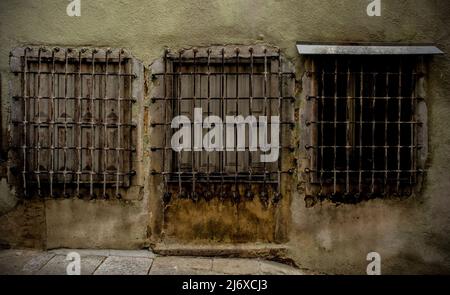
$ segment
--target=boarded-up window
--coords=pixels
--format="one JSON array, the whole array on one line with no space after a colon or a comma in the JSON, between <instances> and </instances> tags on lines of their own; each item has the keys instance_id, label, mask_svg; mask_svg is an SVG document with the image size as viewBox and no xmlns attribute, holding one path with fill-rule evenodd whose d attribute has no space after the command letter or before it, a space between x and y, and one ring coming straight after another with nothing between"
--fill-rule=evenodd
<instances>
[{"instance_id":1,"label":"boarded-up window","mask_svg":"<svg viewBox=\"0 0 450 295\"><path fill-rule=\"evenodd\" d=\"M132 116L131 116L133 72L131 58L124 50L79 50L52 48L24 48L14 50L11 60L11 68L16 77L14 82L11 119L12 127L12 146L16 149L13 154L17 169L21 175L21 181L25 195L100 195L107 196L110 189L119 195L119 189L130 185L130 177L133 173L131 160L134 148Z\"/></svg>"}]
</instances>

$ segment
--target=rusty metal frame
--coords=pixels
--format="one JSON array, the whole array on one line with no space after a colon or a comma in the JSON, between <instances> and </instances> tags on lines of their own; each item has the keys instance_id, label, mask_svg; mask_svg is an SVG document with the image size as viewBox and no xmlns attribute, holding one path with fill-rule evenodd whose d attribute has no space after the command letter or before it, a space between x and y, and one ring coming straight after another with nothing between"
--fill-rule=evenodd
<instances>
[{"instance_id":1,"label":"rusty metal frame","mask_svg":"<svg viewBox=\"0 0 450 295\"><path fill-rule=\"evenodd\" d=\"M120 189L128 187L135 172L132 161L133 154L136 152L134 130L136 126L132 119L132 104L136 102L134 81L136 77L133 57L123 49L109 49L27 47L14 49L11 53L10 70L15 76L12 97L13 112L11 118L12 157L16 165L20 166L21 182L24 196L73 196L108 197L112 195L121 198ZM39 133L48 129L48 144L44 144ZM111 153L115 154L115 167L107 166L108 157L112 157ZM108 141L108 132L117 132L117 138ZM83 138L83 129L91 132L90 137ZM56 113L60 111L62 103L63 119L57 117ZM32 63L37 64L37 70L30 69ZM49 158L45 159L42 154L49 151ZM89 163L83 167L83 155ZM113 91L117 91L118 95L107 96ZM62 154L62 167L57 159ZM42 111L48 115L42 120ZM97 86L96 79L104 83ZM117 79L110 81L109 76ZM93 161L98 161L97 168ZM83 114L83 106L87 109ZM61 82L64 88L61 92ZM57 134L62 131L62 135Z\"/></svg>"},{"instance_id":2,"label":"rusty metal frame","mask_svg":"<svg viewBox=\"0 0 450 295\"><path fill-rule=\"evenodd\" d=\"M314 113L306 115L305 125L308 129L309 139L305 146L309 159L309 166L305 168L310 194L322 197L349 199L365 197L396 195L412 195L416 189L425 172L424 168L418 161L426 141L419 138L425 124L418 113L417 104L424 102L425 98L417 91L425 76L421 57L390 56L391 60L397 60L398 69L390 69L387 60L385 65L379 60L382 56L377 56L379 71L368 69L373 57L332 56L324 57L319 56L311 59L312 65L307 74L310 80L309 94L306 96L308 108ZM334 137L331 144L323 139L324 135L330 135ZM339 106L343 109L345 104L345 119L338 112ZM333 111L333 118L328 114L324 116L324 110ZM397 134L395 144L389 136L393 134ZM345 83L346 89L344 95L341 89ZM379 119L382 109L385 117ZM337 159L341 164L344 159L345 164L337 165ZM406 69L404 66L414 64ZM405 130L410 133L407 138ZM334 63L332 70L329 65ZM405 158L407 150L409 157ZM396 104L395 110L391 105ZM357 87L351 84L356 83Z\"/></svg>"},{"instance_id":3,"label":"rusty metal frame","mask_svg":"<svg viewBox=\"0 0 450 295\"><path fill-rule=\"evenodd\" d=\"M159 134L163 134L162 145L154 145L149 149L155 153L160 153L163 162L160 171L151 171L155 175L162 175L164 184L165 197L170 199L172 192L181 197L188 197L194 200L201 198L209 199L215 194L222 198L229 197L236 202L243 197L250 199L254 198L253 185L258 185L260 189L260 198L265 201L271 196L276 200L281 199L281 179L283 174L293 174L292 168L283 167L282 162L284 151L293 151L293 146L283 144L282 134L294 126L294 121L281 111L287 104L292 105L295 99L293 95L293 88L285 87L286 81L293 82L296 74L289 70L283 71L284 67L280 51L276 48L265 48L248 46L228 47L217 46L199 49L195 48L174 52L167 49L163 55L161 70L152 73L154 81L159 81L160 89L150 100L161 108L162 121L152 121L149 125L153 128L165 129ZM262 101L264 108L264 115L280 115L280 153L275 170L268 171L265 164L262 172L253 171L250 163L248 171L240 171L238 164L238 152L235 153L235 166L234 173L227 172L224 168L227 156L227 151L219 151L219 166L215 171L210 168L209 152L206 156L207 166L206 172L199 171L196 166L194 152L191 152L192 161L191 171L181 171L181 153L174 153L168 145L169 137L173 134L170 127L170 119L176 115L180 115L180 102L190 102L192 110L198 101L207 101L207 115L211 114L210 103L214 101L220 102L220 109L216 115L224 119L227 105L234 102L236 114L239 114L239 101L248 101L248 112L252 115L252 109L255 101ZM191 77L196 85L195 79L206 76L205 95L198 94L195 86L191 97L181 97L181 77ZM264 88L263 95L258 97L254 96L254 80L256 76L262 77ZM239 90L242 83L240 77L248 76L249 97L241 97ZM220 94L215 97L211 96L211 77L217 78L220 83ZM229 77L235 77L234 96L225 93ZM277 80L277 95L270 95L267 90L269 86L269 78ZM194 69L190 72L183 72L180 68L184 65L191 65ZM257 61L265 67L262 72L256 71L254 65ZM233 72L225 72L225 65L236 68ZM251 153L247 148L245 152L248 156L249 162L252 163ZM276 63L277 71L271 71L270 63ZM240 72L240 65L246 65L248 70ZM200 65L206 67L205 71L198 71ZM200 192L199 186L206 187L205 192ZM272 106L270 102L277 102L277 106ZM195 124L192 119L191 128ZM192 138L191 145L195 144ZM215 71L210 70L215 66ZM235 129L234 135L238 136ZM218 187L217 191L212 187Z\"/></svg>"}]
</instances>

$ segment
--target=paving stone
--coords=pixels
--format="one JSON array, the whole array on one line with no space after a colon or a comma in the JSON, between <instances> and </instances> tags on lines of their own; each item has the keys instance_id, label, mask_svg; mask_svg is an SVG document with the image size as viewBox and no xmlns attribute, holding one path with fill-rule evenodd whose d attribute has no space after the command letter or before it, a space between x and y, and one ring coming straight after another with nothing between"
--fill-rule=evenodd
<instances>
[{"instance_id":1,"label":"paving stone","mask_svg":"<svg viewBox=\"0 0 450 295\"><path fill-rule=\"evenodd\" d=\"M67 267L70 262L66 260L66 255L57 255L54 257L38 271L37 275L67 275L67 270L66 272ZM98 266L102 263L105 258L104 256L81 256L81 275L89 275L94 273Z\"/></svg>"},{"instance_id":2,"label":"paving stone","mask_svg":"<svg viewBox=\"0 0 450 295\"><path fill-rule=\"evenodd\" d=\"M150 258L154 258L155 256L153 252L148 250L110 250L109 252L109 256L131 257L139 257Z\"/></svg>"},{"instance_id":3,"label":"paving stone","mask_svg":"<svg viewBox=\"0 0 450 295\"><path fill-rule=\"evenodd\" d=\"M148 258L134 257L128 257L110 256L102 263L94 273L94 275L146 275L151 267L153 259Z\"/></svg>"},{"instance_id":4,"label":"paving stone","mask_svg":"<svg viewBox=\"0 0 450 295\"><path fill-rule=\"evenodd\" d=\"M31 258L23 267L21 271L25 274L35 274L48 262L55 256L55 254L46 252L43 252Z\"/></svg>"},{"instance_id":5,"label":"paving stone","mask_svg":"<svg viewBox=\"0 0 450 295\"><path fill-rule=\"evenodd\" d=\"M2 250L0 253L0 275L17 275L24 274L23 268L29 260L41 254L41 252L32 250Z\"/></svg>"},{"instance_id":6,"label":"paving stone","mask_svg":"<svg viewBox=\"0 0 450 295\"><path fill-rule=\"evenodd\" d=\"M69 253L74 252L79 253L81 257L86 256L102 256L106 257L110 255L110 250L106 249L107 250L99 249L67 249L64 248L60 249L53 249L48 252L53 253L57 255L65 255L65 256Z\"/></svg>"},{"instance_id":7,"label":"paving stone","mask_svg":"<svg viewBox=\"0 0 450 295\"><path fill-rule=\"evenodd\" d=\"M275 262L269 261L260 261L260 270L261 274L266 275L303 275L304 273L300 270L296 268L283 264Z\"/></svg>"},{"instance_id":8,"label":"paving stone","mask_svg":"<svg viewBox=\"0 0 450 295\"><path fill-rule=\"evenodd\" d=\"M260 270L260 264L259 260L253 259L228 258L227 258L213 258L213 266L212 271L220 273L230 274L243 275L259 274Z\"/></svg>"},{"instance_id":9,"label":"paving stone","mask_svg":"<svg viewBox=\"0 0 450 295\"><path fill-rule=\"evenodd\" d=\"M153 263L149 274L152 275L201 275L212 274L212 259L208 258L182 257L156 257Z\"/></svg>"}]
</instances>

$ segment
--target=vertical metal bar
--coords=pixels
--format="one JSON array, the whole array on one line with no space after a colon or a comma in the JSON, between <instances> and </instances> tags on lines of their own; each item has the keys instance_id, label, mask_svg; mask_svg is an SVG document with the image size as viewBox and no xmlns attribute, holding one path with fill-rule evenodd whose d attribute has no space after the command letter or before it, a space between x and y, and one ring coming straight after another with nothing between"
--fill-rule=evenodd
<instances>
[{"instance_id":1,"label":"vertical metal bar","mask_svg":"<svg viewBox=\"0 0 450 295\"><path fill-rule=\"evenodd\" d=\"M350 75L351 77L350 66L350 58L347 61L347 88L346 111L346 146L345 150L346 154L346 186L345 193L346 195L350 194L350 176L349 172L350 168L350 149L352 146L354 142L350 139L354 136L350 132L350 112L353 112L353 104L351 96L352 96L351 84Z\"/></svg>"},{"instance_id":2,"label":"vertical metal bar","mask_svg":"<svg viewBox=\"0 0 450 295\"><path fill-rule=\"evenodd\" d=\"M64 137L63 158L63 168L64 166L63 175L63 194L65 198L67 196L66 192L66 188L67 178L66 180L67 172L67 148L68 150L67 141L67 116L68 116L67 112L67 108L68 82L67 78L68 76L68 52L72 50L70 49L66 49L65 52L65 59L64 80Z\"/></svg>"},{"instance_id":3,"label":"vertical metal bar","mask_svg":"<svg viewBox=\"0 0 450 295\"><path fill-rule=\"evenodd\" d=\"M400 195L400 180L401 172L400 174L401 164L401 123L402 101L402 90L403 92L402 85L402 74L403 76L402 69L402 60L400 57L399 64L399 80L398 101L398 135L397 156L397 178L396 193Z\"/></svg>"},{"instance_id":4,"label":"vertical metal bar","mask_svg":"<svg viewBox=\"0 0 450 295\"><path fill-rule=\"evenodd\" d=\"M118 89L117 106L118 106L117 110L118 114L117 131L117 136L116 159L116 167L117 165L116 172L116 197L119 197L119 183L120 177L121 171L120 173L121 157L121 147L122 145L121 140L122 116L121 111L122 113L121 104L122 100L121 91L121 75L122 61L122 57L123 49L119 49L118 58ZM165 125L165 129L169 126ZM163 152L165 155L165 148ZM166 87L164 84L164 89Z\"/></svg>"},{"instance_id":5,"label":"vertical metal bar","mask_svg":"<svg viewBox=\"0 0 450 295\"><path fill-rule=\"evenodd\" d=\"M222 65L221 82L221 114L222 122L225 120L225 116L227 104L225 98L225 50L223 47L221 50L221 61ZM224 187L224 177L226 161L226 149L223 149L221 153L221 196L219 197L223 198L225 194ZM225 129L222 123L223 136L222 141L224 144L226 141L226 136Z\"/></svg>"},{"instance_id":6,"label":"vertical metal bar","mask_svg":"<svg viewBox=\"0 0 450 295\"><path fill-rule=\"evenodd\" d=\"M235 100L236 116L238 116L239 112L239 55L240 51L238 47L235 51L236 53L236 81L235 96ZM234 194L235 199L237 199L239 195L239 189L237 180L238 176L238 152L236 147L235 158L235 176L234 174L235 182L235 196ZM235 139L234 141L237 148L237 135L238 127L236 123L235 126L235 131L234 133Z\"/></svg>"},{"instance_id":7,"label":"vertical metal bar","mask_svg":"<svg viewBox=\"0 0 450 295\"><path fill-rule=\"evenodd\" d=\"M373 86L372 107L372 115L373 113L372 120L372 153L371 157L372 161L372 168L371 189L371 193L374 194L375 190L375 161L376 163L375 156L375 144L376 146L375 139L376 119L375 115L376 101L376 83L377 73L373 73Z\"/></svg>"},{"instance_id":8,"label":"vertical metal bar","mask_svg":"<svg viewBox=\"0 0 450 295\"><path fill-rule=\"evenodd\" d=\"M268 99L267 94L268 73L267 56L267 50L268 49L264 48L264 71L263 92L264 102L263 109L264 117L267 117L267 103ZM266 197L267 198L266 186L267 176L266 162L264 160L263 167L264 171L263 178L263 190L262 197L263 195L263 200L264 202Z\"/></svg>"},{"instance_id":9,"label":"vertical metal bar","mask_svg":"<svg viewBox=\"0 0 450 295\"><path fill-rule=\"evenodd\" d=\"M389 96L389 78L390 74L389 70L387 71L386 72L386 87L385 108L385 112L384 117L385 115L384 134L384 171L384 190L383 194L386 195L387 193L388 183L387 185L388 177L388 143L387 139L388 133L388 118Z\"/></svg>"},{"instance_id":10,"label":"vertical metal bar","mask_svg":"<svg viewBox=\"0 0 450 295\"><path fill-rule=\"evenodd\" d=\"M192 127L194 127L190 129L194 132L191 132L191 140L192 152L191 150L192 165L191 170L192 168L192 196L193 200L197 200L196 189L196 176L197 178L196 171L195 146L195 137L194 135L196 127L195 125L196 123L194 118L192 121ZM197 49L193 48L193 63L194 67L193 80L193 85L194 87L193 92L192 109L192 113L193 117L195 113L196 101L196 87L197 65Z\"/></svg>"},{"instance_id":11,"label":"vertical metal bar","mask_svg":"<svg viewBox=\"0 0 450 295\"><path fill-rule=\"evenodd\" d=\"M178 76L177 83L178 106L177 111L177 116L180 116L181 112L181 105L182 95L181 93L182 89L181 82L182 76L181 76L182 56L182 52L184 51L180 51L179 54ZM181 165L182 161L181 156L182 152L180 151L178 154L178 176L179 196L183 195L182 194L182 190L181 173Z\"/></svg>"},{"instance_id":12,"label":"vertical metal bar","mask_svg":"<svg viewBox=\"0 0 450 295\"><path fill-rule=\"evenodd\" d=\"M323 66L323 64L321 64L321 78L322 84L320 104L321 113L320 114L320 129L321 137L320 146L321 144L320 151L320 177L319 181L320 185L320 189L319 193L322 197L323 195L323 188L324 160L324 125L323 121L325 121L324 117L325 95L325 70Z\"/></svg>"},{"instance_id":13,"label":"vertical metal bar","mask_svg":"<svg viewBox=\"0 0 450 295\"><path fill-rule=\"evenodd\" d=\"M78 163L76 180L76 184L77 188L76 187L77 196L81 195L80 194L80 179L82 171L82 161L81 157L82 139L81 116L82 108L82 104L81 100L82 94L82 86L83 82L81 72L82 74L82 53L85 51L82 49L79 53L79 65L78 69L79 91L79 95L78 95L76 111L77 116L76 120L78 133L77 131L77 138L78 142L77 147L77 158Z\"/></svg>"},{"instance_id":14,"label":"vertical metal bar","mask_svg":"<svg viewBox=\"0 0 450 295\"><path fill-rule=\"evenodd\" d=\"M55 96L54 91L55 81L55 52L57 52L60 50L57 48L52 49L52 63L51 78L50 101L50 108L49 112L50 122L50 150L51 148L50 163L51 167L49 172L50 180L50 197L53 197L53 182L55 163L55 140L56 142L54 126L55 122Z\"/></svg>"},{"instance_id":15,"label":"vertical metal bar","mask_svg":"<svg viewBox=\"0 0 450 295\"><path fill-rule=\"evenodd\" d=\"M363 168L362 165L363 147L362 149L363 141L363 137L362 139L363 133L363 106L364 84L364 69L363 64L361 61L360 80L360 106L359 127L359 166L358 164L359 169L358 178L358 193L361 194L362 192L362 172Z\"/></svg>"},{"instance_id":16,"label":"vertical metal bar","mask_svg":"<svg viewBox=\"0 0 450 295\"><path fill-rule=\"evenodd\" d=\"M95 139L95 110L94 112L95 106L95 55L97 52L97 50L93 48L92 53L92 66L91 64L92 70L91 77L92 81L91 90L91 101L90 99L91 105L91 141L90 152L91 160L90 158L91 163L90 182L90 196L92 197L94 196L93 187L93 179L95 172L94 165L94 161Z\"/></svg>"},{"instance_id":17,"label":"vertical metal bar","mask_svg":"<svg viewBox=\"0 0 450 295\"><path fill-rule=\"evenodd\" d=\"M411 195L413 190L413 186L416 181L416 158L417 150L416 137L415 133L416 131L416 127L414 123L416 119L416 114L415 116L416 108L416 104L417 96L416 92L417 82L417 77L415 72L417 72L417 63L414 71L412 71L411 76L412 89L411 96L411 114L410 118L411 122L410 126L411 138L411 148L410 152L411 152L410 156L411 160L410 171L411 169L410 178L410 183Z\"/></svg>"},{"instance_id":18,"label":"vertical metal bar","mask_svg":"<svg viewBox=\"0 0 450 295\"><path fill-rule=\"evenodd\" d=\"M254 65L253 48L249 48L250 58L250 69L251 71L249 79L249 106L248 110L250 118L252 116L253 102L253 85ZM248 194L251 194L252 176L252 154L250 150L250 146L249 145L248 158L249 180L247 190L248 188Z\"/></svg>"},{"instance_id":19,"label":"vertical metal bar","mask_svg":"<svg viewBox=\"0 0 450 295\"><path fill-rule=\"evenodd\" d=\"M163 143L162 156L162 167L164 186L165 193L168 193L167 179L166 168L166 160L167 138L167 129L169 129L169 126L167 124L167 107L168 103L167 88L167 57L168 51L167 48L164 52L163 62L164 64L163 83L164 103L163 101L164 107L164 124L165 122L164 129Z\"/></svg>"},{"instance_id":20,"label":"vertical metal bar","mask_svg":"<svg viewBox=\"0 0 450 295\"><path fill-rule=\"evenodd\" d=\"M110 49L106 49L105 52L105 66L104 85L103 108L103 122L104 128L103 157L103 197L105 198L107 197L106 192L107 169L108 147L108 129L107 114L108 96L107 98L108 73L109 57Z\"/></svg>"},{"instance_id":21,"label":"vertical metal bar","mask_svg":"<svg viewBox=\"0 0 450 295\"><path fill-rule=\"evenodd\" d=\"M38 58L37 89L36 93L37 109L37 133L35 129L35 131L37 140L36 144L37 156L37 165L36 174L38 190L38 196L42 196L41 195L40 166L40 130L41 126L40 109L40 92L41 82L40 84L41 78L41 56L43 49L39 47L38 54Z\"/></svg>"},{"instance_id":22,"label":"vertical metal bar","mask_svg":"<svg viewBox=\"0 0 450 295\"><path fill-rule=\"evenodd\" d=\"M282 111L283 103L283 90L282 92L283 87L282 64L281 50L278 50L278 112L280 117L279 121L283 123L283 109ZM278 136L279 136L278 142L280 146L278 147L280 154L278 158L277 169L277 199L281 198L281 175L282 163L283 149L280 147L283 145L282 141L283 125L279 125L279 132ZM270 135L273 136L273 134Z\"/></svg>"},{"instance_id":23,"label":"vertical metal bar","mask_svg":"<svg viewBox=\"0 0 450 295\"><path fill-rule=\"evenodd\" d=\"M337 189L337 173L336 169L337 151L337 109L338 83L337 85L338 77L338 60L336 57L335 61L334 78L334 130L333 135L334 133L333 150L334 148L333 157L333 194L336 195Z\"/></svg>"},{"instance_id":24,"label":"vertical metal bar","mask_svg":"<svg viewBox=\"0 0 450 295\"><path fill-rule=\"evenodd\" d=\"M27 137L28 115L28 111L27 104L29 100L27 91L28 81L28 51L31 51L31 49L27 47L24 51L23 77L23 90L24 104L23 125L23 129L24 143L22 147L23 155L23 167L22 171L23 183L24 195L28 197L27 184Z\"/></svg>"},{"instance_id":25,"label":"vertical metal bar","mask_svg":"<svg viewBox=\"0 0 450 295\"><path fill-rule=\"evenodd\" d=\"M210 84L210 65L211 49L208 48L207 51L207 108L208 118L210 115L210 101L211 97ZM210 177L210 168L209 151L207 151L207 182L209 185ZM208 143L210 142L210 138L209 134L210 134L208 131Z\"/></svg>"}]
</instances>

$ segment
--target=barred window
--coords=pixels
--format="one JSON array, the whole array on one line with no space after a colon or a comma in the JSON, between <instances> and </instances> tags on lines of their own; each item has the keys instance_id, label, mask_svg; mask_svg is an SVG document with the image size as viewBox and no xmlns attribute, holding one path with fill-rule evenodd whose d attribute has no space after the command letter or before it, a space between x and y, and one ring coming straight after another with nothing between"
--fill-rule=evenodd
<instances>
[{"instance_id":1,"label":"barred window","mask_svg":"<svg viewBox=\"0 0 450 295\"><path fill-rule=\"evenodd\" d=\"M92 197L98 195L105 197L112 195L120 196L120 189L130 186L130 176L134 174L132 160L135 142L131 111L134 100L132 86L135 77L132 60L128 53L120 49L101 49L37 48L26 47L15 49L11 56L11 68L15 76L14 82L11 119L12 131L12 152L15 168L19 173L24 195L67 196L71 195Z\"/></svg>"},{"instance_id":2,"label":"barred window","mask_svg":"<svg viewBox=\"0 0 450 295\"><path fill-rule=\"evenodd\" d=\"M418 57L409 56L320 56L313 60L313 69L310 74L313 82L310 93L307 98L311 106L311 113L306 123L311 135L311 142L306 146L311 159L310 167L306 169L312 193L319 196L325 196L345 200L352 200L356 197L369 197L393 195L411 195L423 172L423 168L418 158L424 143L420 135L424 122L420 120L419 107L425 101L418 94L417 88L423 73Z\"/></svg>"},{"instance_id":3,"label":"barred window","mask_svg":"<svg viewBox=\"0 0 450 295\"><path fill-rule=\"evenodd\" d=\"M287 173L289 169L282 164L283 151L289 147L289 137L285 135L293 125L292 110L294 73L286 70L278 49L254 48L243 46L239 48L230 47L224 48L216 47L186 50L176 53L166 52L161 72L154 75L160 82L159 97L152 97L161 113L160 121L152 124L155 128L164 126L162 146L155 146L152 150L161 152L162 161L161 170L168 197L172 192L181 197L189 197L195 200L203 197L207 199L217 196L237 200L242 197L251 198L257 195L265 202L272 196L281 197L280 179L282 174ZM194 120L196 110L201 111L202 119L212 116L221 121L210 126L222 125L221 143L225 145L230 133L235 146L242 140L245 146L243 150L218 149L213 151L199 150L194 146L194 133L197 125ZM267 116L268 142L273 142L276 136L279 143L279 156L275 162L262 162L260 158L266 151L251 149L249 136L253 125L248 121L235 125L231 131L225 123L227 116L240 116L244 119L254 115L256 121ZM177 130L171 127L171 120L177 116L185 116L191 120L192 133L191 148L180 152L173 152L171 145L171 138ZM279 134L271 134L271 126L276 123L271 121L272 116L279 116ZM211 128L206 128L204 124L200 126L201 138L207 137ZM241 126L245 132L239 134Z\"/></svg>"}]
</instances>

